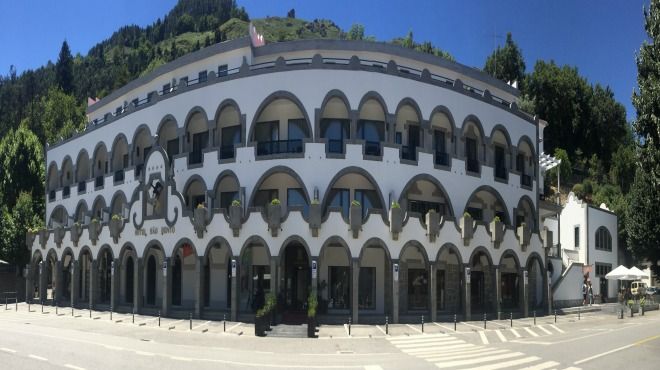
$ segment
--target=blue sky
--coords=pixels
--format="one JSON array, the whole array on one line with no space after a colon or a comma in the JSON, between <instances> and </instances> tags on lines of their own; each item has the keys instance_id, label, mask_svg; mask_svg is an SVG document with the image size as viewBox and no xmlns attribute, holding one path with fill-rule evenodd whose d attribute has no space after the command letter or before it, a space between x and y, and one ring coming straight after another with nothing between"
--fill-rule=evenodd
<instances>
[{"instance_id":1,"label":"blue sky","mask_svg":"<svg viewBox=\"0 0 660 370\"><path fill-rule=\"evenodd\" d=\"M497 44L503 44L506 33L510 31L522 50L529 73L538 59L554 60L559 64L575 65L590 82L611 86L617 100L623 103L631 120L635 115L631 103L631 94L636 85L635 54L646 37L643 27L643 6L648 4L650 0L591 0L516 0L480 1L450 0L385 1L347 0L321 1L299 0L238 0L239 5L245 6L251 17L283 16L293 7L298 18L310 19L321 18L330 19L346 30L354 23L364 24L367 34L385 40L404 35L412 29L416 41L429 40L439 47L450 52L460 63L482 68L485 60ZM3 8L3 26L0 35L0 73L7 74L10 65L15 65L19 72L45 64L49 60L56 61L62 40L67 39L73 52L84 54L96 43L108 37L119 27L128 24L147 25L164 15L176 4L176 0L117 0L101 2L74 0L27 0L5 2Z\"/></svg>"}]
</instances>

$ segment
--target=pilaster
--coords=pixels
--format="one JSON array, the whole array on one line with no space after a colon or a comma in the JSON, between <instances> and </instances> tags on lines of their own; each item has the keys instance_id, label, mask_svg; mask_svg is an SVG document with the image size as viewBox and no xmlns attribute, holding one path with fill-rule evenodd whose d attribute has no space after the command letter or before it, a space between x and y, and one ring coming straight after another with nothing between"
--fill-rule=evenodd
<instances>
[{"instance_id":1,"label":"pilaster","mask_svg":"<svg viewBox=\"0 0 660 370\"><path fill-rule=\"evenodd\" d=\"M353 258L351 262L351 276L352 280L351 287L351 305L352 321L354 324L358 324L359 308L358 301L359 297L358 293L359 285L359 271L360 267L358 258Z\"/></svg>"}]
</instances>

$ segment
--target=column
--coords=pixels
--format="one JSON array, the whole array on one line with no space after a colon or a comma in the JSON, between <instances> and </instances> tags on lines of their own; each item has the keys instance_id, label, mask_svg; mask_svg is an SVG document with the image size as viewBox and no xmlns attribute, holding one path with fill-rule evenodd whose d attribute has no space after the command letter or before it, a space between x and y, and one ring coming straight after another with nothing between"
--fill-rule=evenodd
<instances>
[{"instance_id":1,"label":"column","mask_svg":"<svg viewBox=\"0 0 660 370\"><path fill-rule=\"evenodd\" d=\"M111 311L115 311L117 303L117 296L116 292L119 284L118 281L119 267L119 263L118 259L113 259L111 262L111 278L110 301L110 305Z\"/></svg>"},{"instance_id":2,"label":"column","mask_svg":"<svg viewBox=\"0 0 660 370\"><path fill-rule=\"evenodd\" d=\"M70 266L71 276L70 299L70 303L71 307L75 307L78 299L78 276L80 268L78 262L72 260Z\"/></svg>"},{"instance_id":3,"label":"column","mask_svg":"<svg viewBox=\"0 0 660 370\"><path fill-rule=\"evenodd\" d=\"M169 308L171 304L171 268L170 258L166 257L163 262L163 266L162 293L162 299L161 316L167 316Z\"/></svg>"},{"instance_id":4,"label":"column","mask_svg":"<svg viewBox=\"0 0 660 370\"><path fill-rule=\"evenodd\" d=\"M39 298L41 303L45 302L47 291L46 275L45 271L46 269L45 264L42 260L39 264Z\"/></svg>"},{"instance_id":5,"label":"column","mask_svg":"<svg viewBox=\"0 0 660 370\"><path fill-rule=\"evenodd\" d=\"M237 321L238 315L238 304L239 306L237 289L238 287L237 281L238 279L237 274L238 260L234 258L230 260L230 264L231 284L231 310L230 314L231 318L231 321Z\"/></svg>"},{"instance_id":6,"label":"column","mask_svg":"<svg viewBox=\"0 0 660 370\"><path fill-rule=\"evenodd\" d=\"M139 313L141 308L143 304L142 299L142 291L143 287L141 278L143 275L143 263L142 258L138 258L136 255L135 259L134 270L134 278L133 305L133 309L135 313Z\"/></svg>"},{"instance_id":7,"label":"column","mask_svg":"<svg viewBox=\"0 0 660 370\"><path fill-rule=\"evenodd\" d=\"M430 290L430 311L431 321L434 322L437 320L437 262L431 262L430 265L429 288Z\"/></svg>"},{"instance_id":8,"label":"column","mask_svg":"<svg viewBox=\"0 0 660 370\"><path fill-rule=\"evenodd\" d=\"M93 309L97 296L98 265L96 259L91 262L90 270L89 291L89 307Z\"/></svg>"},{"instance_id":9,"label":"column","mask_svg":"<svg viewBox=\"0 0 660 370\"><path fill-rule=\"evenodd\" d=\"M350 113L350 117L349 136L350 140L353 141L357 139L357 128L359 113L358 111L351 111Z\"/></svg>"},{"instance_id":10,"label":"column","mask_svg":"<svg viewBox=\"0 0 660 370\"><path fill-rule=\"evenodd\" d=\"M552 314L552 298L551 281L551 277L549 272L545 273L547 279L544 285L544 291L546 299L547 307L547 314L550 315Z\"/></svg>"},{"instance_id":11,"label":"column","mask_svg":"<svg viewBox=\"0 0 660 370\"><path fill-rule=\"evenodd\" d=\"M27 303L31 303L32 301L33 295L33 291L34 289L32 284L33 278L33 273L30 268L30 265L26 265L25 270L26 275L25 276L26 280L25 291L25 302Z\"/></svg>"},{"instance_id":12,"label":"column","mask_svg":"<svg viewBox=\"0 0 660 370\"><path fill-rule=\"evenodd\" d=\"M201 309L203 305L202 301L203 297L203 271L204 257L197 257L195 275L196 276L195 281L195 317L200 319L201 315Z\"/></svg>"},{"instance_id":13,"label":"column","mask_svg":"<svg viewBox=\"0 0 660 370\"><path fill-rule=\"evenodd\" d=\"M59 304L62 299L62 292L63 290L61 285L63 284L63 277L62 260L55 262L55 281L54 288L55 292L54 297L53 304L59 306Z\"/></svg>"},{"instance_id":14,"label":"column","mask_svg":"<svg viewBox=\"0 0 660 370\"><path fill-rule=\"evenodd\" d=\"M523 277L522 297L523 313L523 317L528 317L529 315L528 294L529 296L528 279L528 272L525 268L521 269L521 274Z\"/></svg>"},{"instance_id":15,"label":"column","mask_svg":"<svg viewBox=\"0 0 660 370\"><path fill-rule=\"evenodd\" d=\"M317 296L318 292L318 258L314 258L311 262L311 289L313 296Z\"/></svg>"},{"instance_id":16,"label":"column","mask_svg":"<svg viewBox=\"0 0 660 370\"><path fill-rule=\"evenodd\" d=\"M494 266L495 272L496 304L496 308L498 316L498 319L500 319L499 314L500 316L501 308L502 297L501 284L501 269L499 265Z\"/></svg>"},{"instance_id":17,"label":"column","mask_svg":"<svg viewBox=\"0 0 660 370\"><path fill-rule=\"evenodd\" d=\"M399 265L399 261L400 260L396 259L392 261L392 323L398 323L399 321Z\"/></svg>"},{"instance_id":18,"label":"column","mask_svg":"<svg viewBox=\"0 0 660 370\"><path fill-rule=\"evenodd\" d=\"M464 320L467 321L471 320L471 269L467 263L464 267L464 275L463 279L464 285L464 291L465 303L464 310L465 308L464 316Z\"/></svg>"},{"instance_id":19,"label":"column","mask_svg":"<svg viewBox=\"0 0 660 370\"><path fill-rule=\"evenodd\" d=\"M359 271L360 267L358 258L353 258L351 264L351 275L352 279L351 288L351 304L352 320L353 324L357 324L358 322L359 305L358 304L359 297L358 293L359 287Z\"/></svg>"},{"instance_id":20,"label":"column","mask_svg":"<svg viewBox=\"0 0 660 370\"><path fill-rule=\"evenodd\" d=\"M271 277L270 282L271 286L270 290L277 298L278 292L279 273L278 275L279 257L277 256L270 256L270 273ZM317 285L314 279L314 276L312 276L312 289L316 289Z\"/></svg>"}]
</instances>

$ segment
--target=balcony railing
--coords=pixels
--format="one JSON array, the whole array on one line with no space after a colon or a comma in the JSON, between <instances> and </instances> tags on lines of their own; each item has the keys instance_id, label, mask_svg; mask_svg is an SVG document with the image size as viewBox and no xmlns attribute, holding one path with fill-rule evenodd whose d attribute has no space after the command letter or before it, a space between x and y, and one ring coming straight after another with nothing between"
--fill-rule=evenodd
<instances>
[{"instance_id":1,"label":"balcony railing","mask_svg":"<svg viewBox=\"0 0 660 370\"><path fill-rule=\"evenodd\" d=\"M56 192L53 190L51 190L48 197L49 201L54 201L56 197Z\"/></svg>"},{"instance_id":2,"label":"balcony railing","mask_svg":"<svg viewBox=\"0 0 660 370\"><path fill-rule=\"evenodd\" d=\"M532 180L530 175L528 175L522 174L521 179L521 184L524 186L532 187Z\"/></svg>"},{"instance_id":3,"label":"balcony railing","mask_svg":"<svg viewBox=\"0 0 660 370\"><path fill-rule=\"evenodd\" d=\"M435 155L435 164L437 165L448 166L449 164L448 158L448 154L444 152L436 152Z\"/></svg>"},{"instance_id":4,"label":"balcony railing","mask_svg":"<svg viewBox=\"0 0 660 370\"><path fill-rule=\"evenodd\" d=\"M495 169L495 177L499 179L506 180L507 178L507 171L506 167L500 166L496 166Z\"/></svg>"},{"instance_id":5,"label":"balcony railing","mask_svg":"<svg viewBox=\"0 0 660 370\"><path fill-rule=\"evenodd\" d=\"M380 142L376 141L365 141L364 148L365 155L378 156L382 155L381 154L381 146Z\"/></svg>"},{"instance_id":6,"label":"balcony railing","mask_svg":"<svg viewBox=\"0 0 660 370\"><path fill-rule=\"evenodd\" d=\"M416 161L416 147L410 146L402 146L400 152L401 159L405 160Z\"/></svg>"},{"instance_id":7,"label":"balcony railing","mask_svg":"<svg viewBox=\"0 0 660 370\"><path fill-rule=\"evenodd\" d=\"M79 181L78 184L77 189L78 187L78 193L82 193L86 191L86 181Z\"/></svg>"},{"instance_id":8,"label":"balcony railing","mask_svg":"<svg viewBox=\"0 0 660 370\"><path fill-rule=\"evenodd\" d=\"M235 146L233 145L228 145L220 147L220 151L219 156L220 154L220 159L230 159L235 157Z\"/></svg>"},{"instance_id":9,"label":"balcony railing","mask_svg":"<svg viewBox=\"0 0 660 370\"><path fill-rule=\"evenodd\" d=\"M114 176L114 182L116 183L125 181L124 180L124 170L123 169L115 171Z\"/></svg>"},{"instance_id":10,"label":"balcony railing","mask_svg":"<svg viewBox=\"0 0 660 370\"><path fill-rule=\"evenodd\" d=\"M70 186L68 185L63 187L63 198L66 198L70 196Z\"/></svg>"},{"instance_id":11,"label":"balcony railing","mask_svg":"<svg viewBox=\"0 0 660 370\"><path fill-rule=\"evenodd\" d=\"M257 143L257 156L273 155L277 154L292 153L303 153L303 143L301 139L295 139L293 140L282 140L262 142Z\"/></svg>"},{"instance_id":12,"label":"balcony railing","mask_svg":"<svg viewBox=\"0 0 660 370\"><path fill-rule=\"evenodd\" d=\"M467 169L468 171L478 173L479 171L479 161L475 159L467 159Z\"/></svg>"},{"instance_id":13,"label":"balcony railing","mask_svg":"<svg viewBox=\"0 0 660 370\"><path fill-rule=\"evenodd\" d=\"M97 176L95 179L95 188L102 188L104 185L104 178L101 174L101 176Z\"/></svg>"},{"instance_id":14,"label":"balcony railing","mask_svg":"<svg viewBox=\"0 0 660 370\"><path fill-rule=\"evenodd\" d=\"M327 142L327 152L330 153L335 153L342 154L343 152L343 140L337 139L328 139Z\"/></svg>"}]
</instances>

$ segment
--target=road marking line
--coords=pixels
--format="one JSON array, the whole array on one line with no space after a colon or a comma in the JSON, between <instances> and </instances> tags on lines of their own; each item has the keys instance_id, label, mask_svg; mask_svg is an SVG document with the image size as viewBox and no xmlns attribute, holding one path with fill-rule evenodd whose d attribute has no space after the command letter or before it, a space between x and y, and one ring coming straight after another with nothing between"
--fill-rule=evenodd
<instances>
[{"instance_id":1,"label":"road marking line","mask_svg":"<svg viewBox=\"0 0 660 370\"><path fill-rule=\"evenodd\" d=\"M422 357L426 356L429 357L436 356L439 354L450 354L456 352L470 351L475 351L475 345L471 344L460 344L462 345L457 345L444 347L440 349L429 349L426 351L421 351L415 352L415 356ZM403 351L404 353L408 353L407 351Z\"/></svg>"},{"instance_id":2,"label":"road marking line","mask_svg":"<svg viewBox=\"0 0 660 370\"><path fill-rule=\"evenodd\" d=\"M0 348L0 351L11 353L16 353L17 351L12 349L6 348L2 347L4 348Z\"/></svg>"},{"instance_id":3,"label":"road marking line","mask_svg":"<svg viewBox=\"0 0 660 370\"><path fill-rule=\"evenodd\" d=\"M523 354L519 352L514 352L512 353L508 353L499 355L491 356L487 356L479 358L473 359L452 361L439 363L435 363L438 368L448 368L481 363L490 361L494 361L516 357L522 356Z\"/></svg>"},{"instance_id":4,"label":"road marking line","mask_svg":"<svg viewBox=\"0 0 660 370\"><path fill-rule=\"evenodd\" d=\"M568 367L564 369L562 370L581 370L581 368L573 367Z\"/></svg>"},{"instance_id":5,"label":"road marking line","mask_svg":"<svg viewBox=\"0 0 660 370\"><path fill-rule=\"evenodd\" d=\"M390 343L396 345L405 344L422 343L435 342L440 343L449 341L456 340L455 338L448 336L444 338L432 337L421 339L404 340L398 339L400 340L394 340L390 341Z\"/></svg>"},{"instance_id":6,"label":"road marking line","mask_svg":"<svg viewBox=\"0 0 660 370\"><path fill-rule=\"evenodd\" d=\"M136 354L144 356L154 356L154 353L148 352L139 351L135 351Z\"/></svg>"},{"instance_id":7,"label":"road marking line","mask_svg":"<svg viewBox=\"0 0 660 370\"><path fill-rule=\"evenodd\" d=\"M416 328L409 324L407 324L405 325L412 329L421 334L422 334L422 331L421 330Z\"/></svg>"},{"instance_id":8,"label":"road marking line","mask_svg":"<svg viewBox=\"0 0 660 370\"><path fill-rule=\"evenodd\" d=\"M230 331L234 329L235 328L236 328L242 324L242 322L241 324L240 322L230 327L227 331Z\"/></svg>"},{"instance_id":9,"label":"road marking line","mask_svg":"<svg viewBox=\"0 0 660 370\"><path fill-rule=\"evenodd\" d=\"M524 329L531 335L534 337L539 337L539 335L530 329L526 327Z\"/></svg>"},{"instance_id":10,"label":"road marking line","mask_svg":"<svg viewBox=\"0 0 660 370\"><path fill-rule=\"evenodd\" d=\"M436 322L434 322L432 323L439 327L443 328L449 331L454 331L454 329L440 324Z\"/></svg>"},{"instance_id":11,"label":"road marking line","mask_svg":"<svg viewBox=\"0 0 660 370\"><path fill-rule=\"evenodd\" d=\"M499 338L502 342L506 342L508 341L504 335L502 334L501 330L497 329L499 330L496 330L495 332Z\"/></svg>"},{"instance_id":12,"label":"road marking line","mask_svg":"<svg viewBox=\"0 0 660 370\"><path fill-rule=\"evenodd\" d=\"M483 330L483 328L479 326L473 325L465 322L461 322L461 324L475 328L481 330Z\"/></svg>"},{"instance_id":13,"label":"road marking line","mask_svg":"<svg viewBox=\"0 0 660 370\"><path fill-rule=\"evenodd\" d=\"M432 362L441 361L452 360L469 359L471 358L492 355L498 355L504 353L510 352L509 350L503 349L490 349L486 351L464 354L460 354L449 356L436 356L436 358L429 358L426 360Z\"/></svg>"},{"instance_id":14,"label":"road marking line","mask_svg":"<svg viewBox=\"0 0 660 370\"><path fill-rule=\"evenodd\" d=\"M31 354L29 355L28 356L28 357L34 359L42 361L47 361L49 360L43 357L38 356Z\"/></svg>"},{"instance_id":15,"label":"road marking line","mask_svg":"<svg viewBox=\"0 0 660 370\"><path fill-rule=\"evenodd\" d=\"M193 360L190 358L182 357L172 356L169 358L173 360L184 361L189 362Z\"/></svg>"},{"instance_id":16,"label":"road marking line","mask_svg":"<svg viewBox=\"0 0 660 370\"><path fill-rule=\"evenodd\" d=\"M455 341L439 342L429 342L425 343L407 344L397 345L398 348L403 349L412 349L426 347L439 347L446 344L461 344L465 342L461 340L453 340Z\"/></svg>"},{"instance_id":17,"label":"road marking line","mask_svg":"<svg viewBox=\"0 0 660 370\"><path fill-rule=\"evenodd\" d=\"M553 368L560 364L559 363L554 361L549 361L540 364L528 367L520 370L543 370L549 368Z\"/></svg>"},{"instance_id":18,"label":"road marking line","mask_svg":"<svg viewBox=\"0 0 660 370\"><path fill-rule=\"evenodd\" d=\"M546 334L551 335L552 335L552 332L551 332L543 327L544 326L539 326L537 327L546 333Z\"/></svg>"},{"instance_id":19,"label":"road marking line","mask_svg":"<svg viewBox=\"0 0 660 370\"><path fill-rule=\"evenodd\" d=\"M211 323L211 321L207 321L204 323L193 327L192 330L195 330L199 328L207 325Z\"/></svg>"},{"instance_id":20,"label":"road marking line","mask_svg":"<svg viewBox=\"0 0 660 370\"><path fill-rule=\"evenodd\" d=\"M105 345L103 346L107 349L116 350L123 350L123 348L115 346L109 345Z\"/></svg>"},{"instance_id":21,"label":"road marking line","mask_svg":"<svg viewBox=\"0 0 660 370\"><path fill-rule=\"evenodd\" d=\"M552 328L561 333L565 333L565 331L564 331L556 326L557 325L552 324L550 325L548 325Z\"/></svg>"},{"instance_id":22,"label":"road marking line","mask_svg":"<svg viewBox=\"0 0 660 370\"><path fill-rule=\"evenodd\" d=\"M472 370L494 370L503 368L507 367L511 367L520 365L536 361L540 359L539 357L531 356L532 357L527 357L520 359L512 360L507 362L503 362L496 364L482 366L480 367L472 368Z\"/></svg>"},{"instance_id":23,"label":"road marking line","mask_svg":"<svg viewBox=\"0 0 660 370\"><path fill-rule=\"evenodd\" d=\"M485 344L489 344L489 342L484 332L480 330L479 335L484 345Z\"/></svg>"},{"instance_id":24,"label":"road marking line","mask_svg":"<svg viewBox=\"0 0 660 370\"><path fill-rule=\"evenodd\" d=\"M614 350L607 351L587 358L573 362L576 365L598 358L626 349L632 347L636 345L636 343L633 343L628 345L613 349Z\"/></svg>"},{"instance_id":25,"label":"road marking line","mask_svg":"<svg viewBox=\"0 0 660 370\"><path fill-rule=\"evenodd\" d=\"M638 341L633 344L637 345L640 345L646 342L660 338L660 335L656 335L656 336L651 337Z\"/></svg>"},{"instance_id":26,"label":"road marking line","mask_svg":"<svg viewBox=\"0 0 660 370\"><path fill-rule=\"evenodd\" d=\"M405 353L411 354L416 353L430 352L441 353L442 349L442 347L423 347L419 348L402 348L401 351Z\"/></svg>"},{"instance_id":27,"label":"road marking line","mask_svg":"<svg viewBox=\"0 0 660 370\"><path fill-rule=\"evenodd\" d=\"M69 364L65 364L64 367L65 367L76 370L85 370L84 368Z\"/></svg>"}]
</instances>

